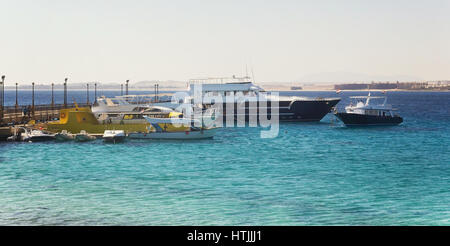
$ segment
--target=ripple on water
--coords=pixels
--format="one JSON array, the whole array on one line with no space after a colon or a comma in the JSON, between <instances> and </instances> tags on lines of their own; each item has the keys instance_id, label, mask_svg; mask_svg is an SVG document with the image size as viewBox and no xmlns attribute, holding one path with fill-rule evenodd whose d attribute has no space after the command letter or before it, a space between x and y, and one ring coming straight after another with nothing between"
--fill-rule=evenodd
<instances>
[{"instance_id":1,"label":"ripple on water","mask_svg":"<svg viewBox=\"0 0 450 246\"><path fill-rule=\"evenodd\" d=\"M391 96L394 102L404 101L401 114L407 119L400 127L347 128L335 123L329 124L331 116L327 116L321 124L281 124L279 137L272 139L259 139L260 129L246 128L223 128L213 140L193 141L133 141L112 145L97 141L89 143L0 143L0 225L39 225L324 225L449 225L450 183L450 120L438 110L427 111L422 108L424 99L397 94ZM448 93L425 99L431 100L439 107L448 102Z\"/></svg>"}]
</instances>

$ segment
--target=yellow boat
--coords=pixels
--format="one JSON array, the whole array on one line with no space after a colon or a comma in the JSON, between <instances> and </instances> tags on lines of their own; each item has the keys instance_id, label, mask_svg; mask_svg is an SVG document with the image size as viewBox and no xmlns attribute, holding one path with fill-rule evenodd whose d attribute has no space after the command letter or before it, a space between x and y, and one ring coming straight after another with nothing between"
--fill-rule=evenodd
<instances>
[{"instance_id":1,"label":"yellow boat","mask_svg":"<svg viewBox=\"0 0 450 246\"><path fill-rule=\"evenodd\" d=\"M63 109L60 110L60 121L49 122L47 125L47 130L56 133L62 132L64 130L74 133L78 133L84 130L85 131L90 134L103 134L105 130L123 130L127 133L134 132L139 132L148 133L152 131L152 126L148 123L124 124L116 124L105 122L99 122L89 107L75 107L77 108ZM167 132L190 131L190 127L177 127L169 123L163 123L158 125ZM169 117L177 117L173 114L170 114Z\"/></svg>"}]
</instances>

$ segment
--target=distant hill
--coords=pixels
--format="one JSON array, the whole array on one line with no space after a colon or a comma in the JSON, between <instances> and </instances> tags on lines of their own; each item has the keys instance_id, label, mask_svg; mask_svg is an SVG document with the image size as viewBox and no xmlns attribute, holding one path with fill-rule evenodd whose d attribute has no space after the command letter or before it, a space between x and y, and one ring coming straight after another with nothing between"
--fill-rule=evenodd
<instances>
[{"instance_id":1,"label":"distant hill","mask_svg":"<svg viewBox=\"0 0 450 246\"><path fill-rule=\"evenodd\" d=\"M146 88L144 89L154 88L154 85L157 84L159 85L159 89L183 89L187 88L187 82L183 81L176 81L172 80L164 81L151 80L149 81L140 81L130 85L133 88L142 89Z\"/></svg>"}]
</instances>

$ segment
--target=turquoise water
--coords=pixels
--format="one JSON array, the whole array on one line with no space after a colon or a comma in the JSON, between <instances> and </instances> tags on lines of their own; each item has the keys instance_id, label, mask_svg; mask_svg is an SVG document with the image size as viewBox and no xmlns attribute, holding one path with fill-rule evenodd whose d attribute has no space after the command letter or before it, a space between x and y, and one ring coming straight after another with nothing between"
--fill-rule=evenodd
<instances>
[{"instance_id":1,"label":"turquoise water","mask_svg":"<svg viewBox=\"0 0 450 246\"><path fill-rule=\"evenodd\" d=\"M105 144L101 141L86 143L0 143L0 225L17 225L450 225L450 93L414 93L394 92L388 97L405 120L404 124L394 127L345 128L330 115L318 123L286 123L281 125L279 137L272 139L259 139L259 128L223 128L214 139L191 142L175 141L129 141L122 144ZM344 98L339 107L347 105L347 96L361 93L354 92L338 95Z\"/></svg>"}]
</instances>

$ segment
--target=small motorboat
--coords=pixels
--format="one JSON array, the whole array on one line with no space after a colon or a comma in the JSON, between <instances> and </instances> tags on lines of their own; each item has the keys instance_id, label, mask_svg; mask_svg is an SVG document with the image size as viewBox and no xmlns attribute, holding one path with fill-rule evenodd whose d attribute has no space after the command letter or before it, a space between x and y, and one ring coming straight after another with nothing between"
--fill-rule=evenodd
<instances>
[{"instance_id":1,"label":"small motorboat","mask_svg":"<svg viewBox=\"0 0 450 246\"><path fill-rule=\"evenodd\" d=\"M80 142L84 142L91 141L96 139L96 137L87 133L85 130L81 130L80 133L76 134L75 139L75 141Z\"/></svg>"},{"instance_id":2,"label":"small motorboat","mask_svg":"<svg viewBox=\"0 0 450 246\"><path fill-rule=\"evenodd\" d=\"M21 133L21 140L27 142L36 142L53 140L55 139L55 135L54 134L50 134L40 130L31 130L25 129L25 131Z\"/></svg>"},{"instance_id":3,"label":"small motorboat","mask_svg":"<svg viewBox=\"0 0 450 246\"><path fill-rule=\"evenodd\" d=\"M124 130L105 130L104 134L103 135L103 140L106 142L112 142L114 143L119 142L124 140L126 136Z\"/></svg>"},{"instance_id":4,"label":"small motorboat","mask_svg":"<svg viewBox=\"0 0 450 246\"><path fill-rule=\"evenodd\" d=\"M55 137L56 140L59 141L70 141L75 139L75 135L71 133L66 130L62 130L61 132L56 134Z\"/></svg>"},{"instance_id":5,"label":"small motorboat","mask_svg":"<svg viewBox=\"0 0 450 246\"><path fill-rule=\"evenodd\" d=\"M387 97L377 97L371 96L370 91L368 96L363 96L349 97L358 100L356 105L351 104L345 108L345 112L335 112L336 117L342 121L346 126L365 126L388 125L397 125L403 122L403 118L393 113L394 110L391 105L386 104L387 101ZM370 104L372 99L384 99L384 102L382 104L374 105ZM365 99L365 103L363 100L360 99Z\"/></svg>"}]
</instances>

